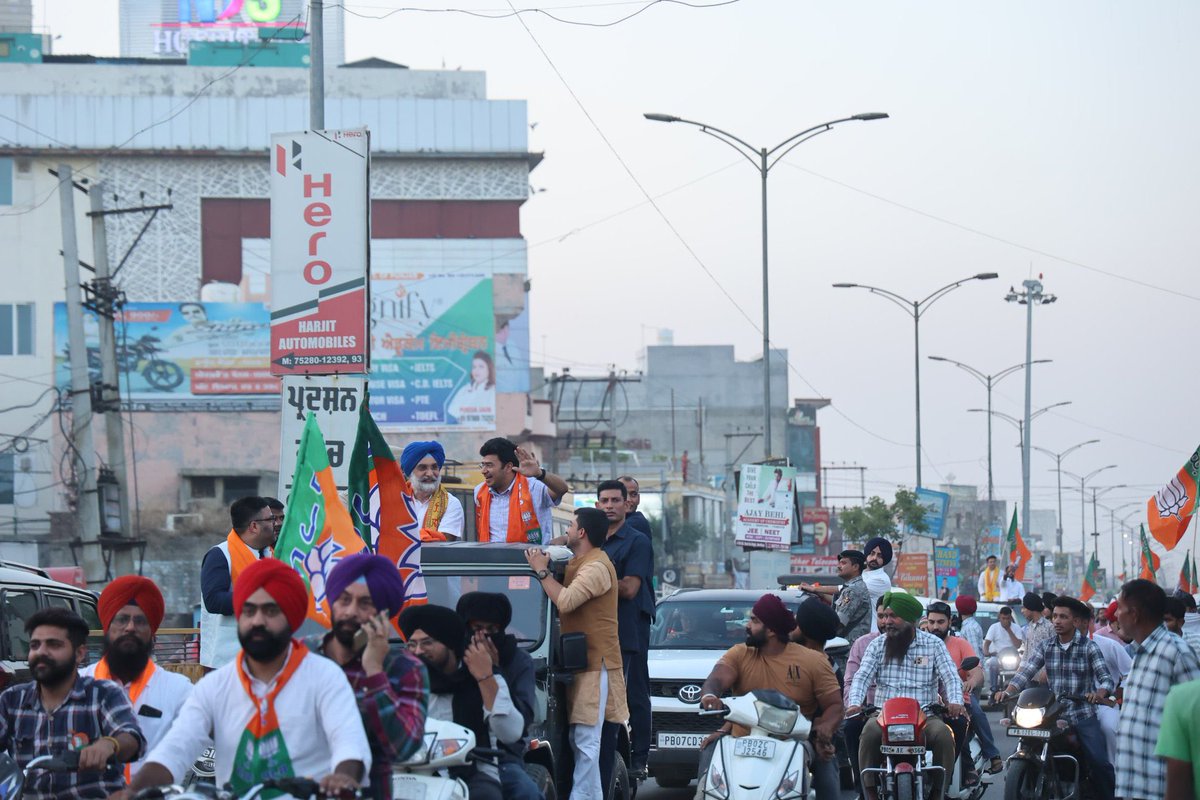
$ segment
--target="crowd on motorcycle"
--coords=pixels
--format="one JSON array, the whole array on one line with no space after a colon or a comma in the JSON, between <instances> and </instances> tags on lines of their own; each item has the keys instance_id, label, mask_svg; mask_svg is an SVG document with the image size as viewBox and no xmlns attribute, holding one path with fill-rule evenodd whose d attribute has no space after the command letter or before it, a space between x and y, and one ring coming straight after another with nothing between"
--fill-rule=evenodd
<instances>
[{"instance_id":1,"label":"crowd on motorcycle","mask_svg":"<svg viewBox=\"0 0 1200 800\"><path fill-rule=\"evenodd\" d=\"M27 775L26 794L59 798L146 797L183 782L206 749L214 752L215 782L240 798L299 777L314 779L312 791L329 796L359 795L391 800L397 766L428 748L427 729L439 720L473 734L479 758L460 758L446 771L476 800L538 800L545 796L523 765L536 699L533 661L508 631L513 609L505 594L465 593L454 608L407 602L405 582L391 559L366 551L343 558L325 575L331 630L297 639L314 599L298 572L270 552L283 522L283 505L267 497L246 497L232 503L230 535L207 552L202 565L201 662L208 672L197 683L157 665L152 652L166 610L162 590L145 576L121 576L103 588L97 606L103 629L102 658L88 666L88 625L69 609L45 607L26 619L31 680L0 692L0 747ZM1126 582L1097 627L1092 607L1076 599L1025 593L1018 602L1027 626L1016 626L1010 606L984 636L971 597L928 603L892 586L885 568L892 558L892 543L879 537L838 555L842 587L802 586L811 596L793 610L773 591L758 598L745 624L745 641L724 652L701 687L698 712L725 716L725 723L702 743L697 796L730 800L736 770L775 768L776 800L839 798L838 748L847 750L865 798L941 800L972 736L980 756L963 766L961 786L979 787L980 773L1005 771L981 697L1002 706L1021 743L1006 764L1016 797L1060 797L1065 764L1074 763L1074 786L1101 800L1200 797L1200 776L1193 769L1200 698L1200 620L1193 597L1170 595L1147 579ZM576 508L566 534L552 539L549 511L568 490L565 482L507 439L492 439L482 447L475 515L480 540L521 544L533 576L557 610L561 634L586 633L586 665L568 684L572 800L604 800L617 729L628 730L635 781L644 769L650 734L646 657L653 606L653 551L632 478L599 484L597 508ZM439 484L445 453L438 442L413 442L400 457L424 539L461 538L462 505ZM76 752L72 770L33 771L40 758ZM564 545L571 553L564 571L552 568L548 545ZM844 659L826 655L825 644L838 636L853 643ZM1002 662L1005 649L1019 650L1019 665L1009 672Z\"/></svg>"}]
</instances>

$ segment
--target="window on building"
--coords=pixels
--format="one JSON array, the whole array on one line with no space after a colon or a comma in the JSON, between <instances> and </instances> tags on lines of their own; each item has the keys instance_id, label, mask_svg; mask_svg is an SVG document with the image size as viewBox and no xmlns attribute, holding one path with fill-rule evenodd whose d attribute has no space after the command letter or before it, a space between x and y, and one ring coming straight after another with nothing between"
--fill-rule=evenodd
<instances>
[{"instance_id":1,"label":"window on building","mask_svg":"<svg viewBox=\"0 0 1200 800\"><path fill-rule=\"evenodd\" d=\"M223 491L222 502L227 505L232 503L239 498L257 495L259 491L259 479L255 476L246 477L236 476L230 476L223 479Z\"/></svg>"},{"instance_id":2,"label":"window on building","mask_svg":"<svg viewBox=\"0 0 1200 800\"><path fill-rule=\"evenodd\" d=\"M0 206L12 205L14 192L14 160L11 158L0 158Z\"/></svg>"},{"instance_id":3,"label":"window on building","mask_svg":"<svg viewBox=\"0 0 1200 800\"><path fill-rule=\"evenodd\" d=\"M0 305L0 355L34 355L34 307L32 303L14 304L5 303Z\"/></svg>"},{"instance_id":4,"label":"window on building","mask_svg":"<svg viewBox=\"0 0 1200 800\"><path fill-rule=\"evenodd\" d=\"M216 479L212 477L190 477L190 494L193 499L207 499L216 497Z\"/></svg>"}]
</instances>

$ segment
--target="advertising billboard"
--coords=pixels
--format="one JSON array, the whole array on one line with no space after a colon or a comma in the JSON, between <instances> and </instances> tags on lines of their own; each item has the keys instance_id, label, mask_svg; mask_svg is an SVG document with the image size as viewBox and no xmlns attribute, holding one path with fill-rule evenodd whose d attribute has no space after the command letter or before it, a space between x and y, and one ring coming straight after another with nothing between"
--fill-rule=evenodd
<instances>
[{"instance_id":1,"label":"advertising billboard","mask_svg":"<svg viewBox=\"0 0 1200 800\"><path fill-rule=\"evenodd\" d=\"M738 545L751 548L786 549L790 548L795 492L796 469L792 467L746 464L741 467L740 491L735 528L735 539Z\"/></svg>"},{"instance_id":2,"label":"advertising billboard","mask_svg":"<svg viewBox=\"0 0 1200 800\"><path fill-rule=\"evenodd\" d=\"M957 547L939 547L934 549L935 577L938 597L948 600L956 599L958 592L958 574L960 553Z\"/></svg>"},{"instance_id":3,"label":"advertising billboard","mask_svg":"<svg viewBox=\"0 0 1200 800\"><path fill-rule=\"evenodd\" d=\"M271 375L268 361L269 313L262 303L127 303L116 317L117 363L123 401L137 410L172 410L207 407L265 409L278 408L279 381ZM54 304L55 382L61 389L71 389L66 308L64 303ZM100 380L99 324L94 312L84 309L84 326L89 368L92 381ZM244 405L234 406L231 401L243 399Z\"/></svg>"},{"instance_id":4,"label":"advertising billboard","mask_svg":"<svg viewBox=\"0 0 1200 800\"><path fill-rule=\"evenodd\" d=\"M126 30L132 26L147 25L153 33L153 51L155 55L179 57L188 55L190 41L223 41L249 43L259 40L259 28L273 29L288 26L304 29L306 0L142 0L138 4L145 9L135 9L132 0L121 0L121 26L123 41L134 32ZM123 52L122 55L149 55L143 52ZM152 19L161 21L147 22Z\"/></svg>"},{"instance_id":5,"label":"advertising billboard","mask_svg":"<svg viewBox=\"0 0 1200 800\"><path fill-rule=\"evenodd\" d=\"M918 487L915 491L918 503L926 509L924 520L928 529L923 532L910 531L911 534L934 539L942 538L947 510L949 502L949 494Z\"/></svg>"},{"instance_id":6,"label":"advertising billboard","mask_svg":"<svg viewBox=\"0 0 1200 800\"><path fill-rule=\"evenodd\" d=\"M369 132L364 129L272 134L271 205L271 370L274 375L362 374L368 370L367 278L369 261Z\"/></svg>"},{"instance_id":7,"label":"advertising billboard","mask_svg":"<svg viewBox=\"0 0 1200 800\"><path fill-rule=\"evenodd\" d=\"M370 410L381 430L404 431L452 427L464 430L494 431L497 371L493 350L494 341L493 280L486 272L445 272L432 273L380 272L372 273L371 392Z\"/></svg>"},{"instance_id":8,"label":"advertising billboard","mask_svg":"<svg viewBox=\"0 0 1200 800\"><path fill-rule=\"evenodd\" d=\"M912 594L922 596L929 596L929 559L926 553L901 553L897 558L897 565L893 580L893 584Z\"/></svg>"}]
</instances>

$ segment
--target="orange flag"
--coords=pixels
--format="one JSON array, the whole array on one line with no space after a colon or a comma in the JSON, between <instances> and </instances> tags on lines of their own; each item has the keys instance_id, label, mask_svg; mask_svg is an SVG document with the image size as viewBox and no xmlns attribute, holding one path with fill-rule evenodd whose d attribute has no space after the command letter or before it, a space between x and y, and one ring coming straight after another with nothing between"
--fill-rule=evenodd
<instances>
[{"instance_id":1,"label":"orange flag","mask_svg":"<svg viewBox=\"0 0 1200 800\"><path fill-rule=\"evenodd\" d=\"M1196 510L1196 498L1200 473L1200 447L1168 483L1147 501L1147 521L1152 535L1170 552L1183 537Z\"/></svg>"},{"instance_id":2,"label":"orange flag","mask_svg":"<svg viewBox=\"0 0 1200 800\"><path fill-rule=\"evenodd\" d=\"M1009 556L1008 560L1011 565L1015 565L1014 575L1017 581L1024 581L1026 567L1032 557L1032 553L1025 544L1018 526L1016 509L1015 506L1008 533L1007 540Z\"/></svg>"}]
</instances>

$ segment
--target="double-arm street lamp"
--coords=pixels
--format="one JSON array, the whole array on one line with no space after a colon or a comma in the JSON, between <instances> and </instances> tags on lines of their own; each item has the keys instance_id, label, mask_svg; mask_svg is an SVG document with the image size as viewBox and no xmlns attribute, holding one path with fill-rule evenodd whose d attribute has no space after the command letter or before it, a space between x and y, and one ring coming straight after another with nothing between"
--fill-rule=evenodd
<instances>
[{"instance_id":1,"label":"double-arm street lamp","mask_svg":"<svg viewBox=\"0 0 1200 800\"><path fill-rule=\"evenodd\" d=\"M943 286L921 300L910 300L888 290L877 287L855 283L834 283L833 288L860 288L885 298L898 306L911 316L914 322L915 411L916 487L922 487L921 415L920 410L920 352L919 325L921 318L931 305L950 292L969 282L976 280L990 280L998 277L997 273L979 273Z\"/></svg>"},{"instance_id":2,"label":"double-arm street lamp","mask_svg":"<svg viewBox=\"0 0 1200 800\"><path fill-rule=\"evenodd\" d=\"M1081 547L1086 548L1086 484L1099 474L1107 470L1116 468L1117 464L1111 464L1094 470L1086 475L1080 475L1064 470L1061 472L1069 477L1079 481L1080 486L1079 490L1081 494Z\"/></svg>"},{"instance_id":3,"label":"double-arm street lamp","mask_svg":"<svg viewBox=\"0 0 1200 800\"><path fill-rule=\"evenodd\" d=\"M1058 515L1056 530L1057 538L1057 552L1063 552L1063 541L1062 537L1063 529L1062 484L1062 475L1061 462L1067 455L1084 446L1099 442L1098 438L1079 443L1060 452L1055 452L1045 448L1033 446L1033 449L1043 453L1055 459L1056 465L1057 481Z\"/></svg>"},{"instance_id":4,"label":"double-arm street lamp","mask_svg":"<svg viewBox=\"0 0 1200 800\"><path fill-rule=\"evenodd\" d=\"M657 113L645 113L643 117L654 122L683 123L697 127L703 132L731 146L749 161L760 174L761 186L762 307L763 377L763 432L764 458L771 458L771 406L769 312L767 178L771 169L796 146L843 123L854 121L869 121L887 119L889 114L875 112L858 114L850 117L829 121L802 131L793 135L771 148L756 148L744 140L728 132L710 125L672 115Z\"/></svg>"},{"instance_id":5,"label":"double-arm street lamp","mask_svg":"<svg viewBox=\"0 0 1200 800\"><path fill-rule=\"evenodd\" d=\"M994 374L986 374L975 368L955 360L938 356L929 356L930 360L952 364L967 372L982 383L986 387L987 401L987 421L988 507L989 523L995 523L993 508L994 496L992 449L992 390L999 381L1025 367L1024 363L1014 365ZM1050 359L1040 359L1030 363L1035 364L1051 363Z\"/></svg>"}]
</instances>

